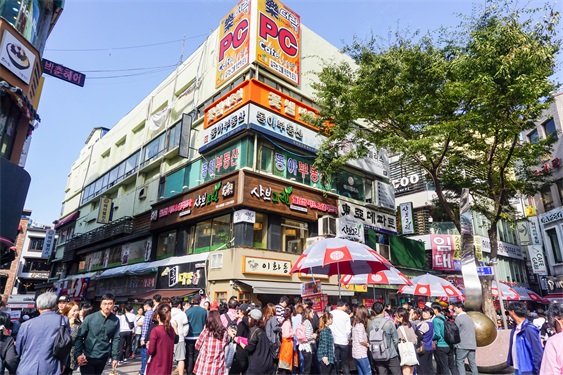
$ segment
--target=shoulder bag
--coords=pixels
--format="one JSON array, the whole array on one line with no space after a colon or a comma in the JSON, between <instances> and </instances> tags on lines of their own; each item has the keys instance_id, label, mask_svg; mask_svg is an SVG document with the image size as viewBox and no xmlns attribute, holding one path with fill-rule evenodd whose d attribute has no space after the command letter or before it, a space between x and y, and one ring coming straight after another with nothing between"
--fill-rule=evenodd
<instances>
[{"instance_id":1,"label":"shoulder bag","mask_svg":"<svg viewBox=\"0 0 563 375\"><path fill-rule=\"evenodd\" d=\"M404 339L400 339L398 346L399 353L400 357L400 366L410 366L419 365L416 353L414 344L412 342L406 341L407 336L405 330L402 325L399 329L401 332Z\"/></svg>"},{"instance_id":2,"label":"shoulder bag","mask_svg":"<svg viewBox=\"0 0 563 375\"><path fill-rule=\"evenodd\" d=\"M127 317L127 313L124 313L124 315L126 322L127 322L130 329L131 330L133 330L135 326L134 327L134 322L130 322Z\"/></svg>"},{"instance_id":3,"label":"shoulder bag","mask_svg":"<svg viewBox=\"0 0 563 375\"><path fill-rule=\"evenodd\" d=\"M53 344L52 349L52 353L55 358L59 360L64 360L70 353L72 346L72 341L71 336L63 317L60 315L60 325Z\"/></svg>"}]
</instances>

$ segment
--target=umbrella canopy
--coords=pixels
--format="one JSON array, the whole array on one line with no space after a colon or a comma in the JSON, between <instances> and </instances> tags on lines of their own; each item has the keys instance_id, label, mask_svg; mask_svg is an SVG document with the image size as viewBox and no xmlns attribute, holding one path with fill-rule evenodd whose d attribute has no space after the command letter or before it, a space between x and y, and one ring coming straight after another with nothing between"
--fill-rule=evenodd
<instances>
[{"instance_id":1,"label":"umbrella canopy","mask_svg":"<svg viewBox=\"0 0 563 375\"><path fill-rule=\"evenodd\" d=\"M520 300L531 301L537 302L540 303L545 303L546 301L541 296L529 289L522 287L513 287L512 289L518 293L520 297ZM547 301L547 304L549 304L549 301Z\"/></svg>"},{"instance_id":2,"label":"umbrella canopy","mask_svg":"<svg viewBox=\"0 0 563 375\"><path fill-rule=\"evenodd\" d=\"M357 275L345 275L340 279L340 283L344 285L366 285L370 284L381 285L412 285L411 281L403 274L394 267L388 270L383 270L376 273L365 274Z\"/></svg>"},{"instance_id":3,"label":"umbrella canopy","mask_svg":"<svg viewBox=\"0 0 563 375\"><path fill-rule=\"evenodd\" d=\"M412 285L405 285L399 288L399 293L425 296L440 297L461 297L462 293L448 281L440 277L429 274L426 274L415 277L411 279Z\"/></svg>"},{"instance_id":4,"label":"umbrella canopy","mask_svg":"<svg viewBox=\"0 0 563 375\"><path fill-rule=\"evenodd\" d=\"M502 297L506 300L511 301L516 301L521 299L520 295L514 289L507 285L503 283L499 283L500 287L500 292L502 293ZM492 294L494 297L498 297L498 293L499 293L497 285L495 281L493 281L491 290Z\"/></svg>"},{"instance_id":5,"label":"umbrella canopy","mask_svg":"<svg viewBox=\"0 0 563 375\"><path fill-rule=\"evenodd\" d=\"M350 274L350 275L374 273L393 268L392 264L374 250L363 244L340 238L327 238L318 241L306 248L302 255L300 256L290 271L290 275L297 272L313 274L332 275Z\"/></svg>"}]
</instances>

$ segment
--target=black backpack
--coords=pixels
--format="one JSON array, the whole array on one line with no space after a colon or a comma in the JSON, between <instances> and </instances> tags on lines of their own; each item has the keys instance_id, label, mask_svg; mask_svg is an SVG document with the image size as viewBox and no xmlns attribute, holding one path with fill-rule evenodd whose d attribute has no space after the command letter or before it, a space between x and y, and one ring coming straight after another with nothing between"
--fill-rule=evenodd
<instances>
[{"instance_id":1,"label":"black backpack","mask_svg":"<svg viewBox=\"0 0 563 375\"><path fill-rule=\"evenodd\" d=\"M63 360L70 354L72 347L72 341L70 333L66 324L63 317L61 315L60 320L60 326L54 341L52 348L52 353L55 358L59 360Z\"/></svg>"},{"instance_id":2,"label":"black backpack","mask_svg":"<svg viewBox=\"0 0 563 375\"><path fill-rule=\"evenodd\" d=\"M444 340L451 346L455 344L457 344L461 342L459 329L455 322L453 322L447 319L443 318L444 322Z\"/></svg>"}]
</instances>

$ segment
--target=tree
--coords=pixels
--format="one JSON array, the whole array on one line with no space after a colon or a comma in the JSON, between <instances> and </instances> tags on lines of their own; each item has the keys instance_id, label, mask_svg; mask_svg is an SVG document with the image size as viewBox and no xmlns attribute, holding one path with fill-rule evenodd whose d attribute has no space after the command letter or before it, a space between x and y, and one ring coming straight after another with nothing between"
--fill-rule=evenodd
<instances>
[{"instance_id":1,"label":"tree","mask_svg":"<svg viewBox=\"0 0 563 375\"><path fill-rule=\"evenodd\" d=\"M315 87L321 114L317 120L329 136L321 148L315 166L323 166L327 177L349 159L364 156L369 144L375 144L410 160L426 170L436 189L437 197L445 212L459 230L461 225L449 195L459 196L462 188L469 188L474 194L475 204L472 208L484 213L491 223L488 233L491 244L491 259L496 260L498 247L497 223L512 214L508 200L520 192L536 192L549 176L530 172L530 167L538 164L550 149L551 139L534 143L519 142L521 133L532 128L534 122L549 104L556 86L549 78L554 72L560 43L556 31L560 15L549 8L523 11L510 2L499 6L490 0L476 17L465 19L460 33L452 34L443 30L437 34L402 36L396 33L394 42L385 47L373 36L365 41L356 40L343 51L352 57L355 65L346 63L328 65L318 74L319 82ZM496 321L489 279L483 287L484 313ZM339 152L340 147L351 142L357 146L353 152L345 154ZM539 21L533 20L537 15L541 16Z\"/></svg>"}]
</instances>

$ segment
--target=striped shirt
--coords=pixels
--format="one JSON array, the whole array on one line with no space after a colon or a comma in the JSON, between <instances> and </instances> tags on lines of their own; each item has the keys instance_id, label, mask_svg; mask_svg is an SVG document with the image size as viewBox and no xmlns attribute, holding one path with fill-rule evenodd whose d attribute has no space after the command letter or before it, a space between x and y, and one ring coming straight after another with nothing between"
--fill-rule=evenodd
<instances>
[{"instance_id":1,"label":"striped shirt","mask_svg":"<svg viewBox=\"0 0 563 375\"><path fill-rule=\"evenodd\" d=\"M352 357L355 359L367 358L367 347L361 344L361 342L368 342L366 331L364 325L361 323L356 323L352 329Z\"/></svg>"},{"instance_id":2,"label":"striped shirt","mask_svg":"<svg viewBox=\"0 0 563 375\"><path fill-rule=\"evenodd\" d=\"M281 325L283 322L283 314L285 309L281 304L277 304L276 307L276 318L279 325Z\"/></svg>"}]
</instances>

